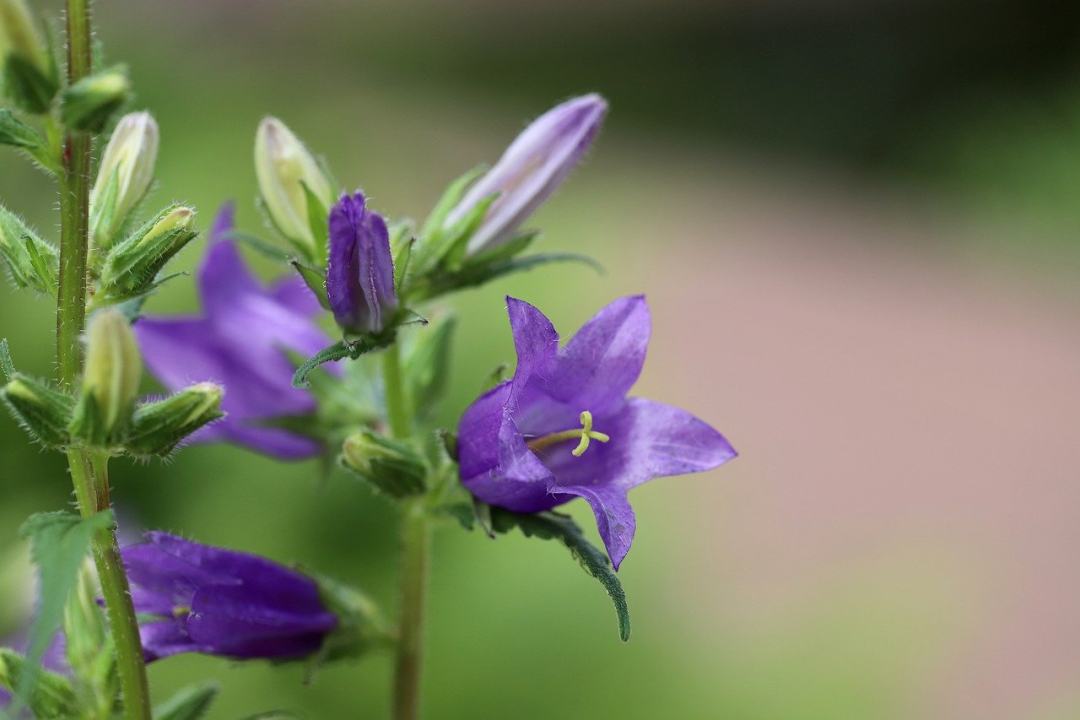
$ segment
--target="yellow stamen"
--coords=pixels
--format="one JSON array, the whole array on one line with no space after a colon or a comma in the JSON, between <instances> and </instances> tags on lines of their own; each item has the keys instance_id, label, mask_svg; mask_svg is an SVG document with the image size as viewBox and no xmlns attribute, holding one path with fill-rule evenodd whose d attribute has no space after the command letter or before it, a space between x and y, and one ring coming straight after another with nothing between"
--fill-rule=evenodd
<instances>
[{"instance_id":1,"label":"yellow stamen","mask_svg":"<svg viewBox=\"0 0 1080 720\"><path fill-rule=\"evenodd\" d=\"M580 457L586 452L592 440L604 443L610 442L610 436L604 433L593 430L593 417L590 411L585 410L580 413L581 427L553 433L536 438L526 443L530 450L537 452L557 443L572 440L578 440L578 444L571 452L573 456Z\"/></svg>"}]
</instances>

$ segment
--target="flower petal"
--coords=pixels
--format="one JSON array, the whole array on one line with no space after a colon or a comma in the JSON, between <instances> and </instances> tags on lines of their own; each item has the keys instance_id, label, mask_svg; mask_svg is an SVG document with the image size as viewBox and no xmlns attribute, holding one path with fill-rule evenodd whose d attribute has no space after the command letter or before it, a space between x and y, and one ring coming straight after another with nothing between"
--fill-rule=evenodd
<instances>
[{"instance_id":1,"label":"flower petal","mask_svg":"<svg viewBox=\"0 0 1080 720\"><path fill-rule=\"evenodd\" d=\"M636 460L644 470L637 474L637 485L652 477L674 476L711 470L736 457L737 453L725 437L709 425L685 410L669 405L641 398L630 398L627 404L627 413L630 421L631 443Z\"/></svg>"},{"instance_id":2,"label":"flower petal","mask_svg":"<svg viewBox=\"0 0 1080 720\"><path fill-rule=\"evenodd\" d=\"M544 386L554 398L579 405L578 410L590 410L595 417L611 414L621 406L626 395L640 376L644 363L651 332L651 318L644 295L622 297L604 307L578 331L561 352L554 371Z\"/></svg>"},{"instance_id":3,"label":"flower petal","mask_svg":"<svg viewBox=\"0 0 1080 720\"><path fill-rule=\"evenodd\" d=\"M145 662L150 662L177 654L189 652L208 652L209 648L197 645L190 637L182 620L174 619L140 624L140 636Z\"/></svg>"},{"instance_id":4,"label":"flower petal","mask_svg":"<svg viewBox=\"0 0 1080 720\"><path fill-rule=\"evenodd\" d=\"M616 487L604 486L559 486L558 493L584 498L592 508L596 519L599 532L614 568L618 570L630 548L636 529L636 517L624 490Z\"/></svg>"},{"instance_id":5,"label":"flower petal","mask_svg":"<svg viewBox=\"0 0 1080 720\"><path fill-rule=\"evenodd\" d=\"M379 332L388 324L397 304L394 280L394 271L387 226L381 216L367 208L364 194L358 192L351 196L345 195L331 210L329 216L330 247L326 279L328 297L336 320L344 328L357 332Z\"/></svg>"},{"instance_id":6,"label":"flower petal","mask_svg":"<svg viewBox=\"0 0 1080 720\"><path fill-rule=\"evenodd\" d=\"M204 308L210 314L228 306L237 295L260 292L260 282L248 269L235 243L229 239L229 233L233 230L235 208L232 202L221 205L210 231L207 250L198 272L198 285Z\"/></svg>"}]
</instances>

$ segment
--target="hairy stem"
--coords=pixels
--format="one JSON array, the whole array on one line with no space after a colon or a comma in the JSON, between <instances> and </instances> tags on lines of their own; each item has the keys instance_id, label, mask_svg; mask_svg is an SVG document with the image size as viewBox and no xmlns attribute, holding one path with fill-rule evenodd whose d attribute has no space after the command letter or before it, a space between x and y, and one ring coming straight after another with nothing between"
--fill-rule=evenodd
<instances>
[{"instance_id":1,"label":"hairy stem","mask_svg":"<svg viewBox=\"0 0 1080 720\"><path fill-rule=\"evenodd\" d=\"M64 139L62 157L63 175L60 186L61 232L59 291L57 301L56 346L58 378L63 387L72 388L78 379L82 360L79 339L85 323L89 201L92 136L87 133L69 132ZM128 582L121 560L114 527L96 533L91 543L116 649L125 720L151 720L150 698L136 616L131 600ZM69 468L82 516L88 516L110 507L107 459L80 449L68 451ZM68 82L75 83L92 72L90 0L67 0Z\"/></svg>"},{"instance_id":2,"label":"hairy stem","mask_svg":"<svg viewBox=\"0 0 1080 720\"><path fill-rule=\"evenodd\" d=\"M429 559L430 529L425 498L418 498L407 503L403 508L401 532L400 601L400 626L395 669L393 713L394 720L416 720L420 715L424 615ZM399 347L396 342L383 353L383 375L388 419L392 435L398 439L406 439L412 434L412 414L405 391L401 368Z\"/></svg>"}]
</instances>

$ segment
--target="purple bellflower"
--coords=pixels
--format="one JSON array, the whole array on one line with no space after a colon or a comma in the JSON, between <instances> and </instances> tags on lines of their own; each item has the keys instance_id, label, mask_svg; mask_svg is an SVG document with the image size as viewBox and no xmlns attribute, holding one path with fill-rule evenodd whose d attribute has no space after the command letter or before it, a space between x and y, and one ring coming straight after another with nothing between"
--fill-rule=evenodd
<instances>
[{"instance_id":1,"label":"purple bellflower","mask_svg":"<svg viewBox=\"0 0 1080 720\"><path fill-rule=\"evenodd\" d=\"M206 546L161 532L149 532L145 543L126 547L121 553L132 587L132 597L136 612L158 618L141 624L141 638L147 662L187 651L238 659L290 660L302 658L317 652L339 623L337 617L324 606L316 582L307 576L258 556Z\"/></svg>"},{"instance_id":2,"label":"purple bellflower","mask_svg":"<svg viewBox=\"0 0 1080 720\"><path fill-rule=\"evenodd\" d=\"M286 351L309 357L332 342L312 318L321 311L317 299L299 277L288 277L267 289L250 273L233 241L227 238L233 226L233 208L228 204L220 210L210 234L208 250L197 276L204 314L198 317L142 318L133 328L146 364L161 383L174 392L196 382L213 381L226 388L222 406L226 418L193 434L193 442L231 442L280 459L299 459L318 455L322 447L317 441L269 424L276 418L311 414L317 406L311 393L292 387L293 365Z\"/></svg>"},{"instance_id":3,"label":"purple bellflower","mask_svg":"<svg viewBox=\"0 0 1080 720\"><path fill-rule=\"evenodd\" d=\"M598 94L590 94L569 100L553 108L529 125L507 149L496 165L474 184L446 219L446 225L451 226L463 219L479 202L498 192L499 197L488 210L484 220L468 242L467 253L472 254L498 246L512 239L521 225L561 184L586 153L600 128L607 110L607 102Z\"/></svg>"},{"instance_id":4,"label":"purple bellflower","mask_svg":"<svg viewBox=\"0 0 1080 720\"><path fill-rule=\"evenodd\" d=\"M344 195L329 213L329 257L326 281L328 298L337 323L344 329L359 333L379 333L390 323L397 307L394 279L394 270L387 227L383 217L366 207L365 195L358 191L352 196Z\"/></svg>"},{"instance_id":5,"label":"purple bellflower","mask_svg":"<svg viewBox=\"0 0 1080 720\"><path fill-rule=\"evenodd\" d=\"M655 477L678 475L709 470L735 457L737 453L720 433L686 411L654 401L626 396L642 370L651 331L650 313L643 296L624 297L603 308L562 348L552 323L536 307L515 298L506 299L518 361L514 377L484 394L465 411L459 426L460 476L465 487L484 503L522 513L545 511L581 496L592 508L608 554L617 570L629 549L635 532L635 515L626 496L631 489Z\"/></svg>"}]
</instances>

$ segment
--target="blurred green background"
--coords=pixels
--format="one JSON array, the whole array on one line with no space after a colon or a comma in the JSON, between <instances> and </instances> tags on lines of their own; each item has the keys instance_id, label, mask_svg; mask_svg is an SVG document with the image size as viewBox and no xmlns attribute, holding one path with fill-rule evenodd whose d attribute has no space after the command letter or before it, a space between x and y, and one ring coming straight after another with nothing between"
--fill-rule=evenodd
<instances>
[{"instance_id":1,"label":"blurred green background","mask_svg":"<svg viewBox=\"0 0 1080 720\"><path fill-rule=\"evenodd\" d=\"M726 432L743 457L710 475L659 481L636 491L638 539L621 572L635 620L633 640L622 645L608 600L558 545L511 537L492 542L448 526L436 536L425 701L431 718L1080 718L1080 576L1069 552L1080 539L1075 473L1080 224L1080 26L1066 4L1046 0L705 3L688 0L390 2L246 0L177 2L99 1L96 28L108 61L128 64L143 108L153 111L163 136L153 203L182 200L200 207L204 223L222 200L236 198L241 228L261 231L251 153L255 125L264 114L278 115L328 161L343 184L362 187L384 214L423 217L447 182L478 162L492 162L527 120L566 96L598 90L612 103L606 128L587 162L535 219L549 248L589 252L608 268L600 278L579 267L540 270L460 296L454 386L440 420L450 426L495 365L513 358L501 297L510 293L542 306L567 336L601 304L620 294L647 291L657 327L640 393L687 407ZM311 567L366 588L385 605L394 605L396 546L394 509L339 472L324 481L315 463L280 465L231 447L190 448L168 465L116 465L115 494L126 528L153 527ZM389 657L325 669L306 684L303 669L180 656L151 667L157 699L190 681L216 676L224 688L213 719L284 707L309 718L384 717L388 712ZM72 500L61 461L30 446L7 418L0 420L0 547L13 547L22 518ZM0 325L21 368L51 373L52 305L4 289ZM9 153L0 157L0 198L46 233L57 227L51 184ZM3 566L0 635L18 625L29 587L12 560ZM193 312L198 303L190 280L171 282L148 306L153 313ZM193 269L203 246L196 242L179 263ZM267 278L280 270L252 257ZM593 533L587 508L572 508Z\"/></svg>"}]
</instances>

